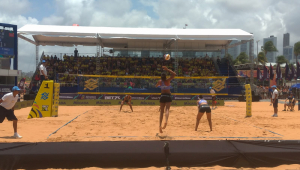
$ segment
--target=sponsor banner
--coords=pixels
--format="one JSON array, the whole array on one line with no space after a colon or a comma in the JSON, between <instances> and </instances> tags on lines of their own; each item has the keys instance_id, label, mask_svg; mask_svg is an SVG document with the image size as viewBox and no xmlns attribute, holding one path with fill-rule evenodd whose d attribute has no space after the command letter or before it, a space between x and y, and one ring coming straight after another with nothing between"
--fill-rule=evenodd
<instances>
[{"instance_id":1,"label":"sponsor banner","mask_svg":"<svg viewBox=\"0 0 300 170\"><path fill-rule=\"evenodd\" d=\"M27 107L27 102L23 102L25 101L21 102L20 101L21 108L23 108Z\"/></svg>"},{"instance_id":2,"label":"sponsor banner","mask_svg":"<svg viewBox=\"0 0 300 170\"><path fill-rule=\"evenodd\" d=\"M193 100L194 101L186 100L185 101L183 100L179 101L174 101L172 102L172 106L197 106L197 101ZM217 100L217 106L224 106L224 100ZM211 106L212 104L212 100L207 100L208 104L209 105Z\"/></svg>"},{"instance_id":3,"label":"sponsor banner","mask_svg":"<svg viewBox=\"0 0 300 170\"><path fill-rule=\"evenodd\" d=\"M14 107L15 110L17 110L21 109L21 102L17 102Z\"/></svg>"},{"instance_id":4,"label":"sponsor banner","mask_svg":"<svg viewBox=\"0 0 300 170\"><path fill-rule=\"evenodd\" d=\"M125 96L126 95L107 95L105 94L101 95L91 94L87 95L81 94L60 94L59 97L61 99L69 99L78 100L87 99L91 99L96 100L94 99L103 100L123 100ZM131 95L133 101L134 100L158 100L160 99L160 95ZM196 95L172 95L172 100L198 100L198 96ZM203 96L205 100L210 100L213 98L210 96Z\"/></svg>"},{"instance_id":5,"label":"sponsor banner","mask_svg":"<svg viewBox=\"0 0 300 170\"><path fill-rule=\"evenodd\" d=\"M63 99L59 101L59 105L64 106L93 106L112 105L120 105L122 101L123 100L65 100ZM159 100L132 100L131 103L134 106L159 106L160 104ZM195 100L177 100L179 101L174 101L172 102L172 106L197 106L197 101ZM217 100L217 106L224 106L224 100ZM207 101L210 106L212 102L211 100L207 100Z\"/></svg>"},{"instance_id":6,"label":"sponsor banner","mask_svg":"<svg viewBox=\"0 0 300 170\"><path fill-rule=\"evenodd\" d=\"M0 86L0 99L6 94L11 92L11 90L13 86Z\"/></svg>"}]
</instances>

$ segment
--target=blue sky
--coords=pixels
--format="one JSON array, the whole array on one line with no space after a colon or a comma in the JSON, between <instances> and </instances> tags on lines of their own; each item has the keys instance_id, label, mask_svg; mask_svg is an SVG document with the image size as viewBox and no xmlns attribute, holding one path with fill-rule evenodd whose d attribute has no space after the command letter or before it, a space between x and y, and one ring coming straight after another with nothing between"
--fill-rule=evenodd
<instances>
[{"instance_id":1,"label":"blue sky","mask_svg":"<svg viewBox=\"0 0 300 170\"><path fill-rule=\"evenodd\" d=\"M55 1L53 0L31 0L29 1L30 5L30 9L26 14L25 12L24 16L29 17L33 17L39 20L41 20L45 17L52 15L55 11Z\"/></svg>"},{"instance_id":2,"label":"blue sky","mask_svg":"<svg viewBox=\"0 0 300 170\"><path fill-rule=\"evenodd\" d=\"M19 28L27 24L56 25L71 25L75 23L81 26L123 27L146 27L181 28L187 23L189 28L201 29L206 28L212 29L233 28L243 29L243 30L254 33L255 41L260 40L259 46L262 46L262 39L271 35L277 36L277 46L280 54L282 54L283 33L289 32L291 36L291 45L300 40L300 24L298 15L300 6L300 1L296 0L253 0L249 1L235 0L46 0L0 0L0 22L3 23L17 24ZM19 40L19 44L20 68L25 71L30 71L34 69L35 57L35 46L23 40ZM44 51L61 53L68 52L73 52L73 48L47 47L40 47L40 52ZM89 52L94 52L94 49L85 48L84 51Z\"/></svg>"}]
</instances>

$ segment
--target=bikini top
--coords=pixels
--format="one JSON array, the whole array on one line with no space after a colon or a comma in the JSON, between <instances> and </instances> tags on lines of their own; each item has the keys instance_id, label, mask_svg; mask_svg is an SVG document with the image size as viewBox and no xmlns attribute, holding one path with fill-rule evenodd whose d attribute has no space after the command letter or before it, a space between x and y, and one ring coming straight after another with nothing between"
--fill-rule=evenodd
<instances>
[{"instance_id":1,"label":"bikini top","mask_svg":"<svg viewBox=\"0 0 300 170\"><path fill-rule=\"evenodd\" d=\"M169 90L173 88L171 85L167 86L165 85L164 81L161 81L161 86L159 86L157 87L162 89L160 90Z\"/></svg>"},{"instance_id":2,"label":"bikini top","mask_svg":"<svg viewBox=\"0 0 300 170\"><path fill-rule=\"evenodd\" d=\"M202 99L198 102L198 106L199 105L203 103L207 103L207 101L203 99Z\"/></svg>"}]
</instances>

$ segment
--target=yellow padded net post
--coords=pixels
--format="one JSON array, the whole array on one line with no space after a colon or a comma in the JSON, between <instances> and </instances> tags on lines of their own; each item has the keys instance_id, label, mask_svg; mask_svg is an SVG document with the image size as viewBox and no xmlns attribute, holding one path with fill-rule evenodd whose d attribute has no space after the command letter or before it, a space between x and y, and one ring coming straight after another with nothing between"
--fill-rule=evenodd
<instances>
[{"instance_id":1,"label":"yellow padded net post","mask_svg":"<svg viewBox=\"0 0 300 170\"><path fill-rule=\"evenodd\" d=\"M245 89L246 101L246 117L251 117L252 115L252 95L251 88L250 84L246 84L245 87L246 91Z\"/></svg>"}]
</instances>

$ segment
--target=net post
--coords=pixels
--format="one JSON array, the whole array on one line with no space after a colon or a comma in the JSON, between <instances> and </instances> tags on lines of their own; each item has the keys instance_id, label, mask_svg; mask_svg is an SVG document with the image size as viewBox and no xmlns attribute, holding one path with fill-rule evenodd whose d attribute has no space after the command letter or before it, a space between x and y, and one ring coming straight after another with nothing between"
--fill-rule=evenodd
<instances>
[{"instance_id":1,"label":"net post","mask_svg":"<svg viewBox=\"0 0 300 170\"><path fill-rule=\"evenodd\" d=\"M250 75L250 83L251 89L255 90L253 85L254 79L253 71L254 69L254 41L252 38L250 41L250 49L249 47L250 53L250 63L251 61L250 70L251 68Z\"/></svg>"}]
</instances>

